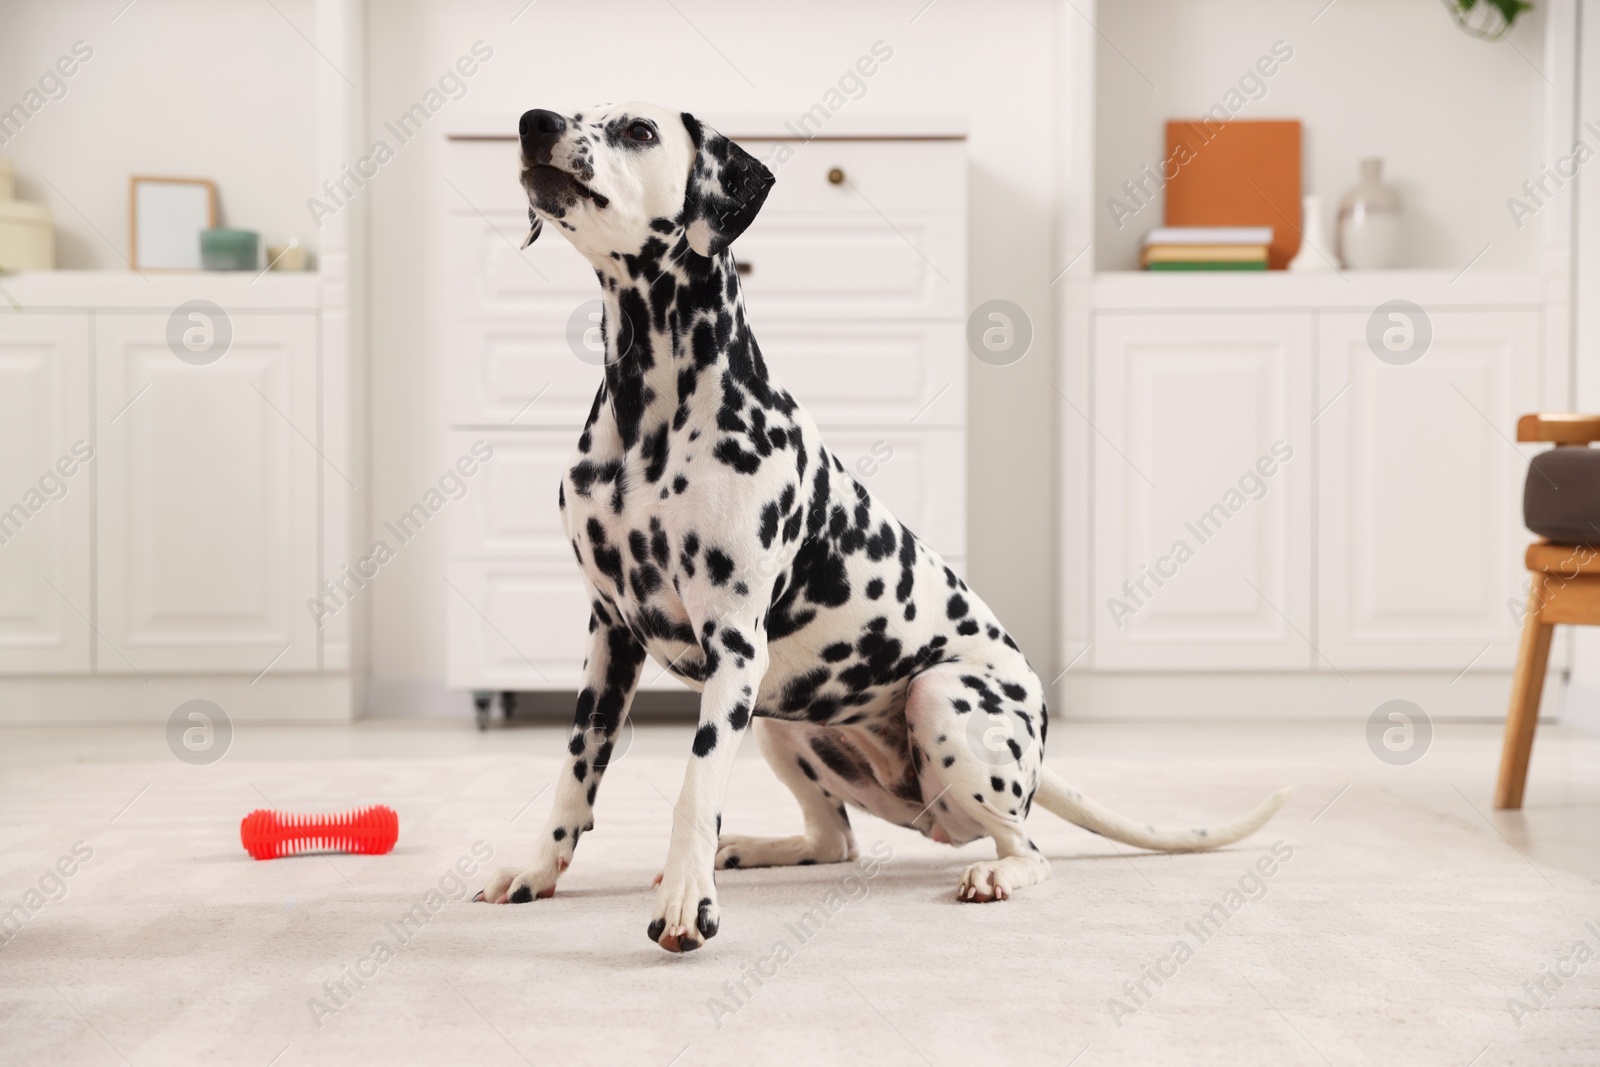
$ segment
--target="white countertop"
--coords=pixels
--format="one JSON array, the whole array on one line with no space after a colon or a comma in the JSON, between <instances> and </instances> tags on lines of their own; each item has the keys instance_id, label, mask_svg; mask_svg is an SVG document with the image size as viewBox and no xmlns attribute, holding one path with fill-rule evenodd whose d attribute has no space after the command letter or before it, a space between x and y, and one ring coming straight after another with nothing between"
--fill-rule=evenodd
<instances>
[{"instance_id":1,"label":"white countertop","mask_svg":"<svg viewBox=\"0 0 1600 1067\"><path fill-rule=\"evenodd\" d=\"M320 306L321 278L317 272L267 272L147 271L142 275L126 270L52 270L0 274L0 315L32 310L113 309L170 309L189 300L206 299L230 309L309 311Z\"/></svg>"},{"instance_id":2,"label":"white countertop","mask_svg":"<svg viewBox=\"0 0 1600 1067\"><path fill-rule=\"evenodd\" d=\"M1420 269L1313 273L1268 272L1175 272L1117 271L1094 274L1091 284L1092 306L1095 311L1143 311L1160 309L1211 310L1325 308L1351 308L1367 310L1391 300L1405 299L1424 307L1529 307L1541 304L1541 280L1538 275Z\"/></svg>"}]
</instances>

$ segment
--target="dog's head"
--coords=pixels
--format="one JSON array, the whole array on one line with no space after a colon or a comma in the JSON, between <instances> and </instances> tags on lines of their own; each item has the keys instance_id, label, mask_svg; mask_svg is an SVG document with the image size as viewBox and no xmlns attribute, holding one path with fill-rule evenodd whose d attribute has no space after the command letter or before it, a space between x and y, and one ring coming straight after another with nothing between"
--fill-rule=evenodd
<instances>
[{"instance_id":1,"label":"dog's head","mask_svg":"<svg viewBox=\"0 0 1600 1067\"><path fill-rule=\"evenodd\" d=\"M630 103L600 107L568 116L545 110L530 110L521 117L522 183L529 197L530 232L524 247L538 237L545 221L558 225L578 250L595 263L640 253L653 238L671 249L681 235L695 253L711 258L719 254L753 222L774 180L772 173L749 153L692 116L646 104Z\"/></svg>"}]
</instances>

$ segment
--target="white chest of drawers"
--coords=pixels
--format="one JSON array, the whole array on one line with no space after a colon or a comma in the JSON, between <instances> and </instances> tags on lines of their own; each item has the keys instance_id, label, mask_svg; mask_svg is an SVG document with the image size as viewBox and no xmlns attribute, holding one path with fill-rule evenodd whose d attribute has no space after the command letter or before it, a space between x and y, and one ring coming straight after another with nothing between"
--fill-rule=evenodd
<instances>
[{"instance_id":1,"label":"white chest of drawers","mask_svg":"<svg viewBox=\"0 0 1600 1067\"><path fill-rule=\"evenodd\" d=\"M833 123L826 138L787 142L782 117L710 116L710 123L770 165L778 180L759 218L734 246L753 329L772 370L814 416L834 454L905 522L961 570L965 559L966 283L965 134L961 121L929 116ZM569 325L599 293L592 269L551 227L525 252L526 202L517 180L516 115L466 121L449 133L443 194L443 286L449 304L439 378L446 391L450 456L466 455L479 439L493 445L494 456L450 510L448 682L452 687L503 691L576 689L580 683L588 612L583 586L562 531L555 495L601 379L597 354L580 359L568 341ZM643 685L655 689L681 688L657 666L647 663Z\"/></svg>"}]
</instances>

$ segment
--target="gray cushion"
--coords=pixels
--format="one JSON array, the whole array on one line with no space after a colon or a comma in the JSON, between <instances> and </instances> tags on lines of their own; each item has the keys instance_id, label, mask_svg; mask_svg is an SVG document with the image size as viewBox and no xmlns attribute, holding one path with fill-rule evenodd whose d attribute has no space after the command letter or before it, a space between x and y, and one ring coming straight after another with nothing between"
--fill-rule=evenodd
<instances>
[{"instance_id":1,"label":"gray cushion","mask_svg":"<svg viewBox=\"0 0 1600 1067\"><path fill-rule=\"evenodd\" d=\"M1554 448L1536 455L1531 462L1524 493L1524 522L1531 531L1554 542L1567 544L1600 545L1600 449L1568 446Z\"/></svg>"}]
</instances>

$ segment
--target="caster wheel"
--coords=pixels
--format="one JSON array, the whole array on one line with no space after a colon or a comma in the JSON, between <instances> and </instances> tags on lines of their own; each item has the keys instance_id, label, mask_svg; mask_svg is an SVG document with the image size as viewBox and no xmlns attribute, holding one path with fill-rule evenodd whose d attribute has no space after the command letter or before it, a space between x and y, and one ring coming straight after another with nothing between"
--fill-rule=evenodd
<instances>
[{"instance_id":1,"label":"caster wheel","mask_svg":"<svg viewBox=\"0 0 1600 1067\"><path fill-rule=\"evenodd\" d=\"M506 720L510 720L513 716L517 701L517 696L515 692L509 691L504 691L500 693L500 704L503 716Z\"/></svg>"},{"instance_id":2,"label":"caster wheel","mask_svg":"<svg viewBox=\"0 0 1600 1067\"><path fill-rule=\"evenodd\" d=\"M490 707L492 699L492 693L485 691L474 691L473 696L475 711L476 725L480 731L486 731L490 723Z\"/></svg>"}]
</instances>

